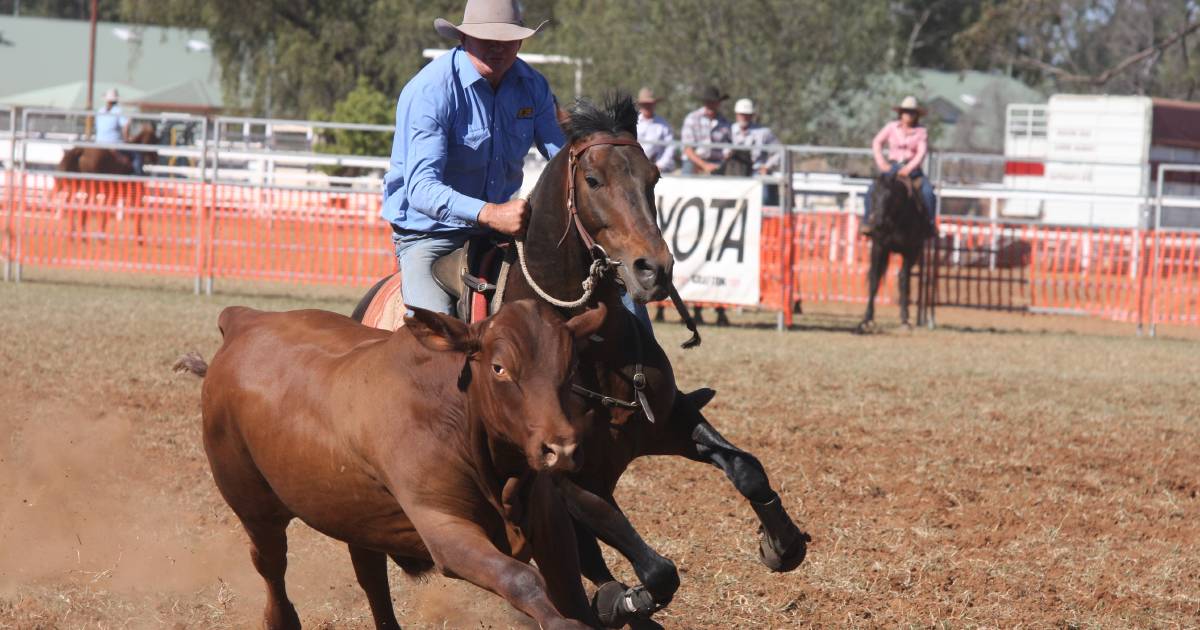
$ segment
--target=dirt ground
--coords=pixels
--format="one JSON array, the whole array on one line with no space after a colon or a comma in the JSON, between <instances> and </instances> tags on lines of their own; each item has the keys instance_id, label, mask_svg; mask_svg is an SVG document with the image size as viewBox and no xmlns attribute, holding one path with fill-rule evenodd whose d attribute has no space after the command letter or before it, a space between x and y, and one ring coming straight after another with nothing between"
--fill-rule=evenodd
<instances>
[{"instance_id":1,"label":"dirt ground","mask_svg":"<svg viewBox=\"0 0 1200 630\"><path fill-rule=\"evenodd\" d=\"M790 511L813 538L807 562L792 574L772 575L756 559L756 522L751 511L717 470L670 459L640 459L622 481L618 499L647 540L679 565L684 583L674 603L657 618L669 628L916 627L1200 627L1200 344L1194 332L1176 331L1156 340L1135 337L1131 328L1094 321L943 312L939 331L894 329L894 307L882 307L885 333L868 337L847 335L858 307L816 305L797 319L797 331L777 333L769 316L734 315L741 327L704 329L705 345L688 352L676 349L686 333L674 323L657 326L685 387L707 385L719 392L707 415L733 442L759 455ZM219 344L215 316L229 303L278 310L307 306L349 312L353 291L285 298L246 292L199 299L169 282L167 287L89 286L45 279L0 287L0 628L237 628L257 626L264 595L239 526L211 483L199 438L198 380L169 372L178 354L194 348L209 357ZM366 628L371 622L344 547L297 523L290 531L290 593L309 628ZM412 628L527 628L529 623L494 595L440 577L413 581L393 568L393 595L401 622Z\"/></svg>"}]
</instances>

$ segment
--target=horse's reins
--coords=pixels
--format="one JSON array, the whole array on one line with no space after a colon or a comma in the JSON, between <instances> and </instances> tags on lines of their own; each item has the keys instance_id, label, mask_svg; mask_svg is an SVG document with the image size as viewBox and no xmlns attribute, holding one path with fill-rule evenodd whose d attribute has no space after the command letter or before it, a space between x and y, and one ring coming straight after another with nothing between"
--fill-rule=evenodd
<instances>
[{"instance_id":1,"label":"horse's reins","mask_svg":"<svg viewBox=\"0 0 1200 630\"><path fill-rule=\"evenodd\" d=\"M537 295L552 305L562 308L576 308L585 304L589 301L600 278L608 271L621 265L619 261L611 260L604 249L598 244L584 225L577 210L576 191L576 176L581 156L589 149L595 146L635 146L642 150L640 143L635 140L607 135L602 135L570 149L567 182L567 198L568 218L564 232L558 243L559 248L568 236L573 225L592 258L588 276L582 281L583 295L574 301L559 300L550 295L535 282L528 268L523 239L515 239L520 266L525 279ZM699 345L701 341L695 321L688 312L672 281L669 292L672 302L692 336L681 347L688 349Z\"/></svg>"}]
</instances>

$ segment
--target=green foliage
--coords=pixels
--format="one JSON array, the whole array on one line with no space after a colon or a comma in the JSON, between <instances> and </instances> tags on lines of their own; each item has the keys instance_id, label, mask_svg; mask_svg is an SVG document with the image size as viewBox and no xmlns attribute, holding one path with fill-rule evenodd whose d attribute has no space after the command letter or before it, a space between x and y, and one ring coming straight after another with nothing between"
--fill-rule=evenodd
<instances>
[{"instance_id":1,"label":"green foliage","mask_svg":"<svg viewBox=\"0 0 1200 630\"><path fill-rule=\"evenodd\" d=\"M527 24L552 20L543 33L525 43L523 51L565 54L589 60L584 69L584 94L598 96L611 91L634 92L645 84L666 98L658 111L677 127L687 112L698 106L693 93L711 82L733 96L755 98L762 120L786 142L861 144L890 114L886 107L903 93L908 69L921 68L999 70L1040 86L1051 84L1065 91L1100 91L1197 98L1200 72L1200 32L1101 84L1068 79L1070 74L1093 76L1200 17L1200 0L762 0L524 0ZM297 118L314 111L330 111L363 81L391 101L426 62L421 50L454 46L432 30L434 17L458 21L466 0L164 0L121 0L122 14L130 21L207 28L221 67L227 103L240 103L247 114ZM541 66L563 103L575 95L573 66Z\"/></svg>"},{"instance_id":2,"label":"green foliage","mask_svg":"<svg viewBox=\"0 0 1200 630\"><path fill-rule=\"evenodd\" d=\"M394 100L372 87L365 77L360 77L355 88L343 99L335 104L332 114L321 110L315 110L309 114L309 119L330 122L390 125L393 120ZM393 134L377 131L342 129L329 129L324 131L314 148L317 152L330 154L381 157L389 155ZM345 176L357 175L358 169L339 167L327 169L330 174Z\"/></svg>"},{"instance_id":3,"label":"green foliage","mask_svg":"<svg viewBox=\"0 0 1200 630\"><path fill-rule=\"evenodd\" d=\"M90 20L90 1L70 0L18 0L0 0L0 15L15 15L19 8L19 15L23 17L42 17L79 20ZM98 19L102 21L118 21L120 14L120 8L121 0L98 0L97 5Z\"/></svg>"}]
</instances>

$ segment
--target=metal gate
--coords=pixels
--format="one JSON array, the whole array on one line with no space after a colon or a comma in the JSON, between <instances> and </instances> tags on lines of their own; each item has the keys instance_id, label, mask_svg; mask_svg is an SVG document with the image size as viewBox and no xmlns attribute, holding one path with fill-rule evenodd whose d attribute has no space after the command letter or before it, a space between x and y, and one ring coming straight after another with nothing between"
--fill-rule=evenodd
<instances>
[{"instance_id":1,"label":"metal gate","mask_svg":"<svg viewBox=\"0 0 1200 630\"><path fill-rule=\"evenodd\" d=\"M1029 273L1033 247L1023 225L943 220L939 224L937 237L927 242L922 258L918 299L918 324L933 327L936 323L936 310L939 306L1008 312L1029 312L1032 306Z\"/></svg>"}]
</instances>

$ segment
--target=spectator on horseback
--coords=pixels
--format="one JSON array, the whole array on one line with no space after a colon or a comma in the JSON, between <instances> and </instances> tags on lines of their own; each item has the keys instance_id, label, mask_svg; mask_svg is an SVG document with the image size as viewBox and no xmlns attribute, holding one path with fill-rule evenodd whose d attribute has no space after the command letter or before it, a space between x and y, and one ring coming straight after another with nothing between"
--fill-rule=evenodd
<instances>
[{"instance_id":1,"label":"spectator on horseback","mask_svg":"<svg viewBox=\"0 0 1200 630\"><path fill-rule=\"evenodd\" d=\"M875 137L872 144L875 164L882 173L909 178L915 183L919 182L919 202L927 219L932 225L936 208L936 200L930 181L922 172L921 165L928 152L928 142L927 129L920 124L920 117L926 112L914 96L906 96L900 105L892 108L897 112L897 119L886 124ZM878 215L872 213L871 200L874 183L872 183L864 200L864 213L861 231L864 235L872 236L877 225ZM888 145L888 159L884 158L882 147Z\"/></svg>"},{"instance_id":2,"label":"spectator on horseback","mask_svg":"<svg viewBox=\"0 0 1200 630\"><path fill-rule=\"evenodd\" d=\"M674 133L670 125L661 117L655 114L656 103L660 101L649 87L644 87L639 90L636 103L640 112L637 129L637 139L642 144L648 159L655 163L661 173L669 173L675 169L675 148L668 143L674 141Z\"/></svg>"},{"instance_id":3,"label":"spectator on horseback","mask_svg":"<svg viewBox=\"0 0 1200 630\"><path fill-rule=\"evenodd\" d=\"M523 235L531 211L525 198L510 199L522 186L524 158L534 144L547 160L564 147L565 140L557 118L557 106L546 79L517 56L523 41L537 33L545 23L531 29L525 27L517 0L468 0L461 26L440 18L434 24L438 33L461 44L425 67L401 90L396 111L396 127L389 169L385 177L382 215L393 227L394 250L403 276L405 300L409 305L448 314L453 313L453 300L436 284L430 267L437 258L460 247L468 238L491 230L508 235Z\"/></svg>"},{"instance_id":4,"label":"spectator on horseback","mask_svg":"<svg viewBox=\"0 0 1200 630\"><path fill-rule=\"evenodd\" d=\"M743 98L736 101L734 109L736 120L731 131L732 141L734 145L759 148L750 150L735 150L730 158L725 171L726 175L746 176L755 174L766 175L778 169L781 157L778 152L764 150L760 147L779 144L778 139L770 128L756 123L756 109L752 99Z\"/></svg>"},{"instance_id":5,"label":"spectator on horseback","mask_svg":"<svg viewBox=\"0 0 1200 630\"><path fill-rule=\"evenodd\" d=\"M709 86L702 91L699 96L702 106L685 117L681 131L681 139L684 144L683 151L683 173L688 174L718 174L722 172L730 152L724 149L713 147L695 147L700 143L731 143L731 124L720 112L721 103L729 97L714 86Z\"/></svg>"},{"instance_id":6,"label":"spectator on horseback","mask_svg":"<svg viewBox=\"0 0 1200 630\"><path fill-rule=\"evenodd\" d=\"M115 88L111 88L103 95L106 102L105 106L97 111L95 117L96 136L95 141L99 144L120 144L129 142L129 134L131 123L130 119L125 116L119 104L119 93ZM144 174L143 167L144 157L140 151L130 151L122 150L118 151L130 161L134 175L140 176Z\"/></svg>"}]
</instances>

